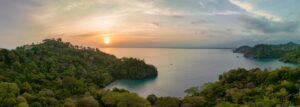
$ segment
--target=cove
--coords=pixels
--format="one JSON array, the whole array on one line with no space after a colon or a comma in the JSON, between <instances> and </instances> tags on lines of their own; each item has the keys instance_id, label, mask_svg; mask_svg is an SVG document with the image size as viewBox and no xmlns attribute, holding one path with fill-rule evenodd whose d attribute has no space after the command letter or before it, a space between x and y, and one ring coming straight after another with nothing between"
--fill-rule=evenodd
<instances>
[{"instance_id":1,"label":"cove","mask_svg":"<svg viewBox=\"0 0 300 107\"><path fill-rule=\"evenodd\" d=\"M115 87L123 88L136 93L144 97L150 94L155 94L161 96L175 96L180 97L185 96L184 90L190 87L195 86L202 86L204 83L216 81L218 79L219 75L231 69L240 68L245 68L249 69L253 68L270 69L274 69L279 68L282 66L296 67L297 65L294 64L284 63L276 59L249 59L242 56L244 55L237 53L233 53L231 49L179 49L157 48L104 48L100 50L107 53L116 55L118 57L133 57L142 59L146 61L146 63L151 64L157 67L158 71L158 76L155 78L151 78L143 80L119 80L112 83L105 88L111 88Z\"/></svg>"}]
</instances>

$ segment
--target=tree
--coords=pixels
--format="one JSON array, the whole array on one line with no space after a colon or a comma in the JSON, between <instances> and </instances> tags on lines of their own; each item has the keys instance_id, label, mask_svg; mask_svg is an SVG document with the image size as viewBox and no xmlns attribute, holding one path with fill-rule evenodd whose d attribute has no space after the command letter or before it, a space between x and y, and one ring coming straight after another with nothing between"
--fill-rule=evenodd
<instances>
[{"instance_id":1,"label":"tree","mask_svg":"<svg viewBox=\"0 0 300 107\"><path fill-rule=\"evenodd\" d=\"M19 89L17 84L15 83L1 82L0 85L0 93L2 97L4 93L5 94L12 94L14 96L18 94L19 93Z\"/></svg>"},{"instance_id":2,"label":"tree","mask_svg":"<svg viewBox=\"0 0 300 107\"><path fill-rule=\"evenodd\" d=\"M34 103L30 104L30 107L44 107L38 102L32 102Z\"/></svg>"},{"instance_id":3,"label":"tree","mask_svg":"<svg viewBox=\"0 0 300 107\"><path fill-rule=\"evenodd\" d=\"M64 107L76 107L76 105L74 101L70 98L67 98L64 103Z\"/></svg>"},{"instance_id":4,"label":"tree","mask_svg":"<svg viewBox=\"0 0 300 107\"><path fill-rule=\"evenodd\" d=\"M19 95L19 89L16 83L1 82L0 85L0 106L3 107L8 107L13 106L17 103L16 98L15 98L18 93Z\"/></svg>"},{"instance_id":5,"label":"tree","mask_svg":"<svg viewBox=\"0 0 300 107\"><path fill-rule=\"evenodd\" d=\"M117 100L119 105L131 105L136 106L143 105L150 106L149 102L135 94L133 94L126 90L120 89L109 91L111 90L105 90L100 94L96 92L91 92L94 90L98 90L119 79L142 79L157 76L157 69L152 65L146 64L145 61L134 58L126 58L120 59L112 55L102 52L98 49L87 47L73 45L67 42L64 42L60 39L45 39L42 43L19 46L15 49L0 49L0 107L15 106L26 106L26 103L33 107L48 106L78 106L78 104L82 104L84 106L95 106L99 105L97 99L102 104L101 98L108 92L116 92L116 96L120 94L121 98ZM91 93L95 96L88 95L84 95L84 93ZM129 99L125 100L127 96ZM81 96L87 96L82 98Z\"/></svg>"},{"instance_id":6,"label":"tree","mask_svg":"<svg viewBox=\"0 0 300 107\"><path fill-rule=\"evenodd\" d=\"M109 92L104 95L103 96L101 99L105 105L106 106L111 106L115 107L113 106L120 107L137 107L141 106L145 107L149 107L151 106L149 102L146 100L140 97L135 94L126 92L121 93L117 92Z\"/></svg>"},{"instance_id":7,"label":"tree","mask_svg":"<svg viewBox=\"0 0 300 107\"><path fill-rule=\"evenodd\" d=\"M146 99L151 103L151 105L155 104L155 103L157 100L157 96L153 94L149 94L151 95L148 95Z\"/></svg>"},{"instance_id":8,"label":"tree","mask_svg":"<svg viewBox=\"0 0 300 107\"><path fill-rule=\"evenodd\" d=\"M23 103L20 103L16 106L19 107L29 107L29 105L25 102L21 102Z\"/></svg>"},{"instance_id":9,"label":"tree","mask_svg":"<svg viewBox=\"0 0 300 107\"><path fill-rule=\"evenodd\" d=\"M188 94L190 96L195 96L200 95L200 91L198 87L192 87L187 89L184 91L184 92Z\"/></svg>"},{"instance_id":10,"label":"tree","mask_svg":"<svg viewBox=\"0 0 300 107\"><path fill-rule=\"evenodd\" d=\"M22 91L23 90L25 92L31 92L32 91L32 87L31 86L28 82L24 82L23 85Z\"/></svg>"},{"instance_id":11,"label":"tree","mask_svg":"<svg viewBox=\"0 0 300 107\"><path fill-rule=\"evenodd\" d=\"M153 106L156 107L179 107L181 104L181 102L178 98L174 97L160 97L160 99L159 97Z\"/></svg>"},{"instance_id":12,"label":"tree","mask_svg":"<svg viewBox=\"0 0 300 107\"><path fill-rule=\"evenodd\" d=\"M17 98L17 102L22 103L23 102L27 102L26 98L25 98L22 96L18 96Z\"/></svg>"},{"instance_id":13,"label":"tree","mask_svg":"<svg viewBox=\"0 0 300 107\"><path fill-rule=\"evenodd\" d=\"M96 101L93 96L86 96L82 98L81 98L78 103L78 106L83 107L99 107L100 106L98 102L97 103L97 99Z\"/></svg>"},{"instance_id":14,"label":"tree","mask_svg":"<svg viewBox=\"0 0 300 107\"><path fill-rule=\"evenodd\" d=\"M210 106L206 104L208 103L207 102L204 97L200 96L188 96L183 99L183 104L181 105L189 105L193 107L201 107Z\"/></svg>"}]
</instances>

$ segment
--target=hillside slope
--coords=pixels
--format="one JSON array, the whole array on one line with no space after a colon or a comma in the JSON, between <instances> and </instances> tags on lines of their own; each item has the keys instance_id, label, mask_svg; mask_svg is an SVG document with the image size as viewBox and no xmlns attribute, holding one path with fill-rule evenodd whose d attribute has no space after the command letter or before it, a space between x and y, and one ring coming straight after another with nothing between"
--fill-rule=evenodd
<instances>
[{"instance_id":1,"label":"hillside slope","mask_svg":"<svg viewBox=\"0 0 300 107\"><path fill-rule=\"evenodd\" d=\"M45 91L51 93L55 93L55 100L62 100L68 97L76 95L81 95L88 91L88 87L101 88L118 79L143 79L157 76L157 71L155 67L147 64L141 60L133 58L123 58L119 59L112 55L104 53L97 49L85 47L76 46L66 42L64 42L60 39L46 39L41 43L21 46L12 50L0 49L0 83L15 83L19 87L20 91L18 94L31 93L32 95L36 95Z\"/></svg>"},{"instance_id":2,"label":"hillside slope","mask_svg":"<svg viewBox=\"0 0 300 107\"><path fill-rule=\"evenodd\" d=\"M286 44L275 45L271 45L263 44L255 45L254 47L244 46L238 48L234 50L234 52L239 53L243 53L245 57L258 58L277 58L282 61L287 62L296 63L300 63L300 45L298 44L292 43L294 42L290 42Z\"/></svg>"}]
</instances>

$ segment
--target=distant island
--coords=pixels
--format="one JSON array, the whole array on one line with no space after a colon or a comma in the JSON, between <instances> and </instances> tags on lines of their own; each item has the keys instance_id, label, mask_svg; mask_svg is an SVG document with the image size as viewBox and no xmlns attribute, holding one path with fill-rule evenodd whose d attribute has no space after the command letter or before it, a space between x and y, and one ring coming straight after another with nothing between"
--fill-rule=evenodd
<instances>
[{"instance_id":1,"label":"distant island","mask_svg":"<svg viewBox=\"0 0 300 107\"><path fill-rule=\"evenodd\" d=\"M254 58L278 58L280 61L294 63L300 63L300 45L292 42L290 42L286 44L273 45L263 44L255 45L254 47L246 46L242 46L234 50L234 52L239 53L243 53L245 57Z\"/></svg>"},{"instance_id":2,"label":"distant island","mask_svg":"<svg viewBox=\"0 0 300 107\"><path fill-rule=\"evenodd\" d=\"M123 58L119 59L114 56L102 52L98 49L73 45L60 39L46 39L41 43L21 46L11 50L4 49L0 50L0 107L215 107L238 107L242 106L249 107L275 107L273 106L283 107L300 105L300 69L284 67L274 70L263 70L256 68L248 70L241 68L231 70L220 75L217 81L198 87L192 87L185 90L187 94L185 97L181 98L169 96L158 96L151 94L146 99L139 96L126 90L115 88L111 90L102 88L115 80L126 79L142 79L154 77L158 75L155 67L146 63L142 60L131 58ZM246 57L263 58L285 58L290 62L295 62L292 57L282 57L291 54L297 54L300 45L292 43L281 45L258 45L253 47L243 46L234 51L244 53Z\"/></svg>"}]
</instances>

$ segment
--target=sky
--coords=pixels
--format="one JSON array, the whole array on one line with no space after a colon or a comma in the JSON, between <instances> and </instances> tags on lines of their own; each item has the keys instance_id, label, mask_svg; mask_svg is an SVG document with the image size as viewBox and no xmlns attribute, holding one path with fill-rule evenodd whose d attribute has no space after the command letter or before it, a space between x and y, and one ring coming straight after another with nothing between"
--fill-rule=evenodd
<instances>
[{"instance_id":1,"label":"sky","mask_svg":"<svg viewBox=\"0 0 300 107\"><path fill-rule=\"evenodd\" d=\"M65 41L80 45L95 47L170 47L193 48L232 48L244 45L252 45L261 43L274 44L286 43L290 41L300 43L299 27L300 17L300 0L0 0L0 48L14 48L21 45L28 44L33 42L37 43L47 38L61 38Z\"/></svg>"}]
</instances>

